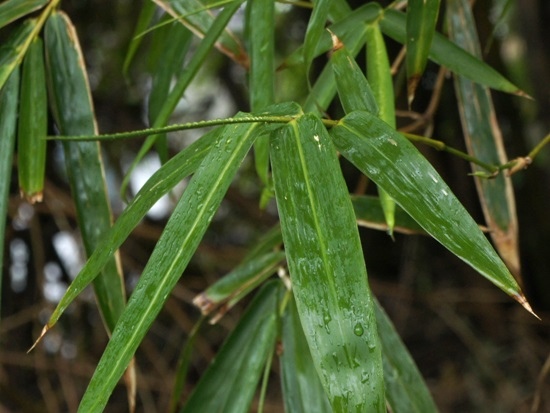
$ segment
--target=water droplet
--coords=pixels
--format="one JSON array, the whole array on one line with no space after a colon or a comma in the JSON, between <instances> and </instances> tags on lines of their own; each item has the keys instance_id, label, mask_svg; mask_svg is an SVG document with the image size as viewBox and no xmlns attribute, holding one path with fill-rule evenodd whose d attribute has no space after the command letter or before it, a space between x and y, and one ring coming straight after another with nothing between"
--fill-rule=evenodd
<instances>
[{"instance_id":1,"label":"water droplet","mask_svg":"<svg viewBox=\"0 0 550 413\"><path fill-rule=\"evenodd\" d=\"M361 378L361 383L365 383L369 381L370 377L370 376L367 371L366 373L365 370L363 373L362 371Z\"/></svg>"},{"instance_id":2,"label":"water droplet","mask_svg":"<svg viewBox=\"0 0 550 413\"><path fill-rule=\"evenodd\" d=\"M323 319L325 323L325 324L329 323L332 319L329 313L326 313L323 318Z\"/></svg>"},{"instance_id":3,"label":"water droplet","mask_svg":"<svg viewBox=\"0 0 550 413\"><path fill-rule=\"evenodd\" d=\"M362 336L364 332L363 325L362 327L361 323L357 323L354 328L354 334L357 336Z\"/></svg>"},{"instance_id":4,"label":"water droplet","mask_svg":"<svg viewBox=\"0 0 550 413\"><path fill-rule=\"evenodd\" d=\"M369 341L368 344L369 351L372 353L376 348L376 344L371 341Z\"/></svg>"}]
</instances>

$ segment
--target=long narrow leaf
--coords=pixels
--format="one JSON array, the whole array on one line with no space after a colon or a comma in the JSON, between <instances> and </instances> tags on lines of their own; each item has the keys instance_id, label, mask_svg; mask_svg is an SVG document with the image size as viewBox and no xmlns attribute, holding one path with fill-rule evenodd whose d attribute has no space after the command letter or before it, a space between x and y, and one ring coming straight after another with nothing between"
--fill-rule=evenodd
<instances>
[{"instance_id":1,"label":"long narrow leaf","mask_svg":"<svg viewBox=\"0 0 550 413\"><path fill-rule=\"evenodd\" d=\"M268 355L273 351L277 329L278 313L278 301L283 285L277 281L272 281L264 286L258 293L239 322L237 326L225 342L211 365L202 377L181 413L209 413L213 412L236 413L246 413L250 411L250 406Z\"/></svg>"},{"instance_id":2,"label":"long narrow leaf","mask_svg":"<svg viewBox=\"0 0 550 413\"><path fill-rule=\"evenodd\" d=\"M192 58L179 78L172 89L153 124L154 128L165 126L174 110L181 99L186 89L198 73L205 60L232 17L240 6L243 0L238 0L230 3L219 13L212 23L200 44L198 45ZM121 185L121 193L125 194L130 179L130 175L137 164L142 160L145 155L156 142L156 137L152 136L147 139L132 163Z\"/></svg>"},{"instance_id":3,"label":"long narrow leaf","mask_svg":"<svg viewBox=\"0 0 550 413\"><path fill-rule=\"evenodd\" d=\"M526 96L525 93L490 66L478 58L475 57L458 46L439 33L435 33L432 42L431 48L429 54L430 59L439 64L446 67L456 74L463 76L475 82L497 90L522 96ZM406 40L406 16L401 12L391 9L386 9L380 22L380 26L383 32L387 35L400 43L405 44Z\"/></svg>"},{"instance_id":4,"label":"long narrow leaf","mask_svg":"<svg viewBox=\"0 0 550 413\"><path fill-rule=\"evenodd\" d=\"M129 46L125 57L122 70L125 75L128 73L129 68L136 53L143 39L142 34L152 22L156 11L156 5L151 1L145 1L142 6L138 20Z\"/></svg>"},{"instance_id":5,"label":"long narrow leaf","mask_svg":"<svg viewBox=\"0 0 550 413\"><path fill-rule=\"evenodd\" d=\"M1 28L16 20L33 12L39 9L48 3L48 0L5 0L0 6L0 28Z\"/></svg>"},{"instance_id":6,"label":"long narrow leaf","mask_svg":"<svg viewBox=\"0 0 550 413\"><path fill-rule=\"evenodd\" d=\"M376 183L390 194L402 208L439 242L497 286L521 303L526 309L530 310L529 305L515 280L474 221L436 171L412 144L383 121L366 112L354 112L341 120L338 125L331 129L333 140L338 150Z\"/></svg>"},{"instance_id":7,"label":"long narrow leaf","mask_svg":"<svg viewBox=\"0 0 550 413\"><path fill-rule=\"evenodd\" d=\"M46 161L47 109L47 99L43 43L40 38L36 38L31 44L23 62L18 131L18 165L20 193L31 203L42 201Z\"/></svg>"},{"instance_id":8,"label":"long narrow leaf","mask_svg":"<svg viewBox=\"0 0 550 413\"><path fill-rule=\"evenodd\" d=\"M363 256L353 210L341 171L336 152L322 123L318 117L309 113L281 128L278 136L272 140L272 167L278 208L293 290L302 324L316 368L335 412L384 412L385 408L381 353Z\"/></svg>"},{"instance_id":9,"label":"long narrow leaf","mask_svg":"<svg viewBox=\"0 0 550 413\"><path fill-rule=\"evenodd\" d=\"M331 407L316 370L300 321L295 301L291 299L288 304L282 320L282 340L283 350L280 358L282 386L285 408L286 413L332 413Z\"/></svg>"},{"instance_id":10,"label":"long narrow leaf","mask_svg":"<svg viewBox=\"0 0 550 413\"><path fill-rule=\"evenodd\" d=\"M211 30L215 23L215 16L209 9L210 7L225 6L225 9L230 9L237 5L237 7L243 2L240 0L231 0L225 1L209 6L207 2L203 2L199 0L152 0L159 6L183 24L196 35L200 37L206 37L207 32ZM248 57L242 45L237 37L228 29L224 28L219 39L216 43L216 47L223 53L227 55L237 62L246 67L248 66Z\"/></svg>"},{"instance_id":11,"label":"long narrow leaf","mask_svg":"<svg viewBox=\"0 0 550 413\"><path fill-rule=\"evenodd\" d=\"M375 300L375 311L378 329L382 346L383 356L384 375L386 391L386 396L393 412L424 413L435 413L438 411L426 385L412 358L394 328L391 321L382 308L379 303Z\"/></svg>"},{"instance_id":12,"label":"long narrow leaf","mask_svg":"<svg viewBox=\"0 0 550 413\"><path fill-rule=\"evenodd\" d=\"M328 16L330 7L332 0L313 0L313 11L309 20L304 41L304 61L309 80L309 71L321 36L325 30L325 26Z\"/></svg>"},{"instance_id":13,"label":"long narrow leaf","mask_svg":"<svg viewBox=\"0 0 550 413\"><path fill-rule=\"evenodd\" d=\"M171 292L198 246L210 222L218 208L240 164L252 145L257 133L257 125L242 124L228 126L224 128L215 145L205 158L196 172L174 210L164 230L116 327L80 404L79 411L89 413L102 412L116 384L123 373L140 343L161 309L167 297Z\"/></svg>"},{"instance_id":14,"label":"long narrow leaf","mask_svg":"<svg viewBox=\"0 0 550 413\"><path fill-rule=\"evenodd\" d=\"M394 92L389 60L386 49L385 43L379 27L378 23L368 24L366 33L367 47L367 79L372 86L372 90L379 107L379 117L389 125L394 128L396 127L395 114L395 107ZM387 224L389 236L393 236L393 232L395 224L395 202L383 189L378 188L379 195Z\"/></svg>"},{"instance_id":15,"label":"long narrow leaf","mask_svg":"<svg viewBox=\"0 0 550 413\"><path fill-rule=\"evenodd\" d=\"M491 164L506 164L507 158L489 89L457 75L455 82L461 119L467 148L469 153L479 160ZM519 277L521 272L519 255L518 234L518 228L514 195L511 180L502 173L492 179L475 178L475 183L487 225L496 248L514 275ZM450 38L475 56L480 57L481 52L473 18L469 3L461 0L452 0L447 2L447 19ZM472 164L473 172L480 171L480 168Z\"/></svg>"},{"instance_id":16,"label":"long narrow leaf","mask_svg":"<svg viewBox=\"0 0 550 413\"><path fill-rule=\"evenodd\" d=\"M2 88L13 70L20 64L32 39L32 36L39 20L35 19L27 19L22 23L12 32L10 36L0 47L0 88Z\"/></svg>"},{"instance_id":17,"label":"long narrow leaf","mask_svg":"<svg viewBox=\"0 0 550 413\"><path fill-rule=\"evenodd\" d=\"M273 0L256 0L247 3L247 19L246 24L247 41L250 57L250 65L249 82L251 111L256 112L274 103L275 89L275 6ZM264 186L269 186L268 172L269 168L269 142L266 136L255 141L254 150L256 171Z\"/></svg>"},{"instance_id":18,"label":"long narrow leaf","mask_svg":"<svg viewBox=\"0 0 550 413\"><path fill-rule=\"evenodd\" d=\"M179 182L189 175L194 173L208 152L211 146L217 139L219 129L210 132L184 150L180 152L153 174L140 190L136 196L124 210L111 229L104 237L77 276L71 284L58 304L47 323L46 329L53 327L68 306L95 278L103 269L133 230L145 216L150 209L161 197L167 193Z\"/></svg>"},{"instance_id":19,"label":"long narrow leaf","mask_svg":"<svg viewBox=\"0 0 550 413\"><path fill-rule=\"evenodd\" d=\"M440 0L409 0L407 5L406 26L406 43L407 52L406 56L407 84L408 99L409 105L412 103L416 89L427 63L439 13Z\"/></svg>"},{"instance_id":20,"label":"long narrow leaf","mask_svg":"<svg viewBox=\"0 0 550 413\"><path fill-rule=\"evenodd\" d=\"M17 110L19 95L19 68L16 68L12 73L3 87L0 91L0 216L4 218L7 214L11 178L12 164L15 142L17 119ZM0 220L0 268L3 268L3 257L4 248L6 219ZM2 287L2 271L0 274L0 309L1 307Z\"/></svg>"},{"instance_id":21,"label":"long narrow leaf","mask_svg":"<svg viewBox=\"0 0 550 413\"><path fill-rule=\"evenodd\" d=\"M274 273L277 267L285 257L284 252L279 251L266 254L255 259L246 261L238 266L228 274L223 277L193 299L193 303L200 308L203 315L208 315L218 308L218 312L212 322L216 321L230 309L244 296L263 282Z\"/></svg>"},{"instance_id":22,"label":"long narrow leaf","mask_svg":"<svg viewBox=\"0 0 550 413\"><path fill-rule=\"evenodd\" d=\"M96 134L97 130L85 68L76 33L68 17L62 13L54 12L46 22L45 37L47 64L47 74L51 93L50 102L53 115L60 132L67 135ZM89 142L66 142L63 144L66 163L74 201L76 205L78 221L87 255L91 255L103 236L110 230L112 220L101 157L99 143ZM124 285L117 260L113 257L106 265L101 275L94 280L94 286L100 309L108 330L112 331L125 305Z\"/></svg>"}]
</instances>

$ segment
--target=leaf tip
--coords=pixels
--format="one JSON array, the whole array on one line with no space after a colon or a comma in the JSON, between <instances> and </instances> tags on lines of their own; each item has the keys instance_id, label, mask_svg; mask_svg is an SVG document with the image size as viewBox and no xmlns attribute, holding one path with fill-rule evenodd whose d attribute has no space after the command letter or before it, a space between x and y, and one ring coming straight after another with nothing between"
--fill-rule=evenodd
<instances>
[{"instance_id":1,"label":"leaf tip","mask_svg":"<svg viewBox=\"0 0 550 413\"><path fill-rule=\"evenodd\" d=\"M343 48L344 46L340 39L330 30L328 29L326 30L330 33L332 41L332 53L333 53L338 50Z\"/></svg>"},{"instance_id":2,"label":"leaf tip","mask_svg":"<svg viewBox=\"0 0 550 413\"><path fill-rule=\"evenodd\" d=\"M410 108L415 97L415 93L421 78L421 75L417 74L410 76L407 83L407 92L408 104L409 108Z\"/></svg>"},{"instance_id":3,"label":"leaf tip","mask_svg":"<svg viewBox=\"0 0 550 413\"><path fill-rule=\"evenodd\" d=\"M520 89L519 89L515 91L514 94L521 97L526 98L530 100L535 101L535 99L531 96L522 90Z\"/></svg>"},{"instance_id":4,"label":"leaf tip","mask_svg":"<svg viewBox=\"0 0 550 413\"><path fill-rule=\"evenodd\" d=\"M525 297L522 293L518 293L520 294L514 294L513 297L516 301L522 305L526 310L539 320L541 320L541 319L533 310L529 303Z\"/></svg>"},{"instance_id":5,"label":"leaf tip","mask_svg":"<svg viewBox=\"0 0 550 413\"><path fill-rule=\"evenodd\" d=\"M38 344L49 330L50 328L49 324L46 324L43 328L39 336L32 346L31 346L27 352L28 355Z\"/></svg>"},{"instance_id":6,"label":"leaf tip","mask_svg":"<svg viewBox=\"0 0 550 413\"><path fill-rule=\"evenodd\" d=\"M208 298L205 292L202 292L193 299L192 301L195 306L198 307L203 315L207 315L214 309L215 305L213 301Z\"/></svg>"}]
</instances>

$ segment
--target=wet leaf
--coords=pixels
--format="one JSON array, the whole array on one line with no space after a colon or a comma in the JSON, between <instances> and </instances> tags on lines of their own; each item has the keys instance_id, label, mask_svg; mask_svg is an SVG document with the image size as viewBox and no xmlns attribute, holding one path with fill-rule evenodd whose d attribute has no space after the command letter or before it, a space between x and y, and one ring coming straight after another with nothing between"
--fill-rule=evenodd
<instances>
[{"instance_id":1,"label":"wet leaf","mask_svg":"<svg viewBox=\"0 0 550 413\"><path fill-rule=\"evenodd\" d=\"M367 112L354 112L341 120L338 125L330 130L336 147L343 155L381 187L414 219L431 235L458 257L470 265L494 284L520 302L526 301L518 285L487 239L471 217L431 165L410 142L385 123Z\"/></svg>"},{"instance_id":2,"label":"wet leaf","mask_svg":"<svg viewBox=\"0 0 550 413\"><path fill-rule=\"evenodd\" d=\"M162 308L166 299L179 279L199 244L210 222L217 210L239 166L252 145L257 133L258 124L227 125L219 135L218 139L193 176L182 197L178 202L136 286L104 352L79 407L79 412L102 412L115 386L134 354L146 333Z\"/></svg>"},{"instance_id":3,"label":"wet leaf","mask_svg":"<svg viewBox=\"0 0 550 413\"><path fill-rule=\"evenodd\" d=\"M334 412L362 411L384 412L385 408L381 353L373 311L373 306L355 218L336 152L320 119L309 113L281 128L271 144L273 178L292 287L301 321L315 365Z\"/></svg>"},{"instance_id":4,"label":"wet leaf","mask_svg":"<svg viewBox=\"0 0 550 413\"><path fill-rule=\"evenodd\" d=\"M265 285L258 293L239 322L235 329L227 339L211 364L200 380L183 409L182 413L220 412L243 413L249 412L251 403L267 358L274 348L278 322L278 306L279 296L282 291L282 284L276 280Z\"/></svg>"}]
</instances>

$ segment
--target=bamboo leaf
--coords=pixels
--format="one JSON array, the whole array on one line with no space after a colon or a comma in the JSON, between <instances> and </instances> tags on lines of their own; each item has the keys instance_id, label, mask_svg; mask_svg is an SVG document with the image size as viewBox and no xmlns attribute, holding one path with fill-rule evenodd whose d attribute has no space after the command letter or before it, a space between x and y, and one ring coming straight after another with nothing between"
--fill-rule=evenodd
<instances>
[{"instance_id":1,"label":"bamboo leaf","mask_svg":"<svg viewBox=\"0 0 550 413\"><path fill-rule=\"evenodd\" d=\"M203 38L215 26L215 16L209 9L224 5L226 9L232 9L236 6L239 7L242 2L241 0L231 0L208 4L199 0L153 0L156 4L184 25L198 37ZM243 47L238 38L228 29L224 28L219 39L216 43L216 47L222 52L244 67L248 67L249 62L248 57Z\"/></svg>"},{"instance_id":2,"label":"bamboo leaf","mask_svg":"<svg viewBox=\"0 0 550 413\"><path fill-rule=\"evenodd\" d=\"M435 30L439 12L440 0L410 0L407 5L406 26L406 46L407 50L406 59L408 101L410 106L414 98L415 91L426 66Z\"/></svg>"},{"instance_id":3,"label":"bamboo leaf","mask_svg":"<svg viewBox=\"0 0 550 413\"><path fill-rule=\"evenodd\" d=\"M447 68L456 74L463 76L475 82L489 87L493 89L522 96L527 96L525 93L490 66L481 60L473 56L449 40L439 33L435 33L432 42L429 54L430 59L439 64ZM386 9L380 22L380 27L384 33L393 39L403 44L406 42L406 34L405 30L406 22L406 18L404 14L395 10L390 9Z\"/></svg>"},{"instance_id":4,"label":"bamboo leaf","mask_svg":"<svg viewBox=\"0 0 550 413\"><path fill-rule=\"evenodd\" d=\"M257 133L258 125L241 124L226 126L212 149L205 158L191 180L173 212L163 232L117 325L98 365L79 407L79 411L89 413L102 412L116 384L123 373L140 343L161 309L166 299L179 279L201 240L240 164L252 145Z\"/></svg>"},{"instance_id":5,"label":"bamboo leaf","mask_svg":"<svg viewBox=\"0 0 550 413\"><path fill-rule=\"evenodd\" d=\"M230 272L194 298L193 302L201 311L203 315L207 315L216 310L218 311L210 323L215 323L242 298L273 274L284 258L284 252L279 251L268 253L252 260L246 260Z\"/></svg>"},{"instance_id":6,"label":"bamboo leaf","mask_svg":"<svg viewBox=\"0 0 550 413\"><path fill-rule=\"evenodd\" d=\"M251 111L256 112L274 103L275 89L275 8L273 0L256 0L247 3L247 12L246 27L247 41L250 57L250 65L249 82ZM269 141L267 137L260 137L254 144L254 157L257 174L264 186L269 186Z\"/></svg>"},{"instance_id":7,"label":"bamboo leaf","mask_svg":"<svg viewBox=\"0 0 550 413\"><path fill-rule=\"evenodd\" d=\"M18 166L20 193L31 203L42 202L46 160L47 110L47 100L43 43L40 38L36 38L31 44L23 61L18 131Z\"/></svg>"},{"instance_id":8,"label":"bamboo leaf","mask_svg":"<svg viewBox=\"0 0 550 413\"><path fill-rule=\"evenodd\" d=\"M13 70L21 63L29 45L32 40L35 28L36 28L38 21L37 19L27 19L16 28L5 42L0 47L0 88L2 88Z\"/></svg>"},{"instance_id":9,"label":"bamboo leaf","mask_svg":"<svg viewBox=\"0 0 550 413\"><path fill-rule=\"evenodd\" d=\"M322 413L332 413L331 407L318 375L301 325L295 300L291 299L288 303L282 319L282 340L283 350L280 358L283 398L285 405L285 411L289 413L307 413L311 412Z\"/></svg>"},{"instance_id":10,"label":"bamboo leaf","mask_svg":"<svg viewBox=\"0 0 550 413\"><path fill-rule=\"evenodd\" d=\"M142 6L134 32L124 60L122 71L125 75L127 75L129 68L136 53L143 39L143 33L152 22L157 8L155 4L151 1L145 1Z\"/></svg>"},{"instance_id":11,"label":"bamboo leaf","mask_svg":"<svg viewBox=\"0 0 550 413\"><path fill-rule=\"evenodd\" d=\"M19 84L20 76L18 67L16 67L8 78L4 86L0 91L0 216L3 217L7 216L8 205L13 161L17 120L17 110L19 95ZM4 268L3 266L5 234L6 218L0 221L0 268ZM2 275L5 271L0 271L0 305L2 294Z\"/></svg>"},{"instance_id":12,"label":"bamboo leaf","mask_svg":"<svg viewBox=\"0 0 550 413\"><path fill-rule=\"evenodd\" d=\"M384 122L367 112L354 112L341 120L338 125L330 129L333 140L338 150L383 189L414 219L430 234L443 245L493 283L514 298L530 311L529 305L515 280L474 221L436 171L409 141Z\"/></svg>"},{"instance_id":13,"label":"bamboo leaf","mask_svg":"<svg viewBox=\"0 0 550 413\"><path fill-rule=\"evenodd\" d=\"M395 116L395 105L393 83L389 61L384 40L381 33L378 23L368 24L366 32L367 54L367 78L372 87L374 97L380 108L379 117L389 125L394 128L396 127ZM395 202L383 189L378 188L380 199L388 229L388 233L392 238L395 224L395 211L396 207Z\"/></svg>"},{"instance_id":14,"label":"bamboo leaf","mask_svg":"<svg viewBox=\"0 0 550 413\"><path fill-rule=\"evenodd\" d=\"M336 152L319 118L309 113L281 128L277 137L272 140L272 167L278 208L293 290L302 324L316 368L335 412L367 411L385 412L381 352L373 312L373 306L355 218L345 182L342 176Z\"/></svg>"},{"instance_id":15,"label":"bamboo leaf","mask_svg":"<svg viewBox=\"0 0 550 413\"><path fill-rule=\"evenodd\" d=\"M491 164L505 164L507 160L501 133L489 89L457 75L455 83L464 136L469 154L484 162ZM518 227L513 189L511 179L503 174L499 174L493 179L486 179L474 178L482 208L493 241L498 251L514 275L521 277L518 238ZM469 3L459 0L452 0L447 2L447 19L450 38L457 44L477 57L481 57L481 51ZM472 169L474 173L482 169L472 163Z\"/></svg>"},{"instance_id":16,"label":"bamboo leaf","mask_svg":"<svg viewBox=\"0 0 550 413\"><path fill-rule=\"evenodd\" d=\"M364 24L377 20L382 14L382 10L379 4L370 2L354 10L345 17L328 26L328 30L324 30L321 34L320 38L315 46L315 50L313 54L313 58L330 51L333 46L333 42L330 32L337 36L341 41L350 51L354 49L353 45L360 41L364 42ZM304 51L303 47L299 47L298 49L287 57L281 67L291 67L300 64L304 64Z\"/></svg>"},{"instance_id":17,"label":"bamboo leaf","mask_svg":"<svg viewBox=\"0 0 550 413\"><path fill-rule=\"evenodd\" d=\"M242 0L231 2L222 10L212 22L203 39L197 47L191 59L176 82L166 100L153 124L153 128L157 128L165 126L188 86L198 73L204 62L232 17L241 5ZM121 193L125 195L128 185L130 176L135 167L143 158L155 143L157 137L151 136L145 141L130 167L121 185ZM170 3L176 4L179 0Z\"/></svg>"},{"instance_id":18,"label":"bamboo leaf","mask_svg":"<svg viewBox=\"0 0 550 413\"><path fill-rule=\"evenodd\" d=\"M378 115L379 109L372 90L367 79L353 57L342 43L340 43L337 37L333 36L334 50L331 57L331 61L336 83L337 91L345 113L349 113L355 110L365 110L375 115Z\"/></svg>"},{"instance_id":19,"label":"bamboo leaf","mask_svg":"<svg viewBox=\"0 0 550 413\"><path fill-rule=\"evenodd\" d=\"M89 285L102 270L129 235L150 209L161 197L167 193L179 182L196 171L213 144L217 140L220 129L216 129L208 133L187 148L181 151L155 172L121 214L109 232L104 237L67 290L52 314L46 326L47 329L53 327L70 303Z\"/></svg>"},{"instance_id":20,"label":"bamboo leaf","mask_svg":"<svg viewBox=\"0 0 550 413\"><path fill-rule=\"evenodd\" d=\"M398 334L395 330L391 321L382 308L379 303L375 299L375 311L380 340L382 345L385 386L386 390L386 397L393 412L428 413L434 413L438 411L426 385L417 367Z\"/></svg>"},{"instance_id":21,"label":"bamboo leaf","mask_svg":"<svg viewBox=\"0 0 550 413\"><path fill-rule=\"evenodd\" d=\"M50 104L54 119L60 132L67 135L96 134L97 130L85 68L76 33L68 17L62 13L54 12L48 19L45 29L45 40L47 73L50 89ZM68 175L76 208L79 225L87 254L91 255L103 236L111 227L111 214L106 187L99 144L92 142L64 142L63 145ZM108 330L112 331L125 305L125 297L124 286L117 259L113 257L106 265L101 275L94 280L94 288L100 309Z\"/></svg>"},{"instance_id":22,"label":"bamboo leaf","mask_svg":"<svg viewBox=\"0 0 550 413\"><path fill-rule=\"evenodd\" d=\"M48 0L5 0L0 6L0 28L1 28L16 20L33 12L40 9L48 3Z\"/></svg>"},{"instance_id":23,"label":"bamboo leaf","mask_svg":"<svg viewBox=\"0 0 550 413\"><path fill-rule=\"evenodd\" d=\"M313 0L313 10L307 26L303 49L304 55L304 61L309 80L309 71L321 36L325 29L325 24L326 24L331 4L331 0Z\"/></svg>"},{"instance_id":24,"label":"bamboo leaf","mask_svg":"<svg viewBox=\"0 0 550 413\"><path fill-rule=\"evenodd\" d=\"M273 351L278 323L278 306L279 296L282 291L282 284L277 281L272 281L264 286L258 293L239 322L237 326L223 345L213 362L204 374L181 412L186 413L216 412L243 413L250 411L250 406L268 355Z\"/></svg>"}]
</instances>

